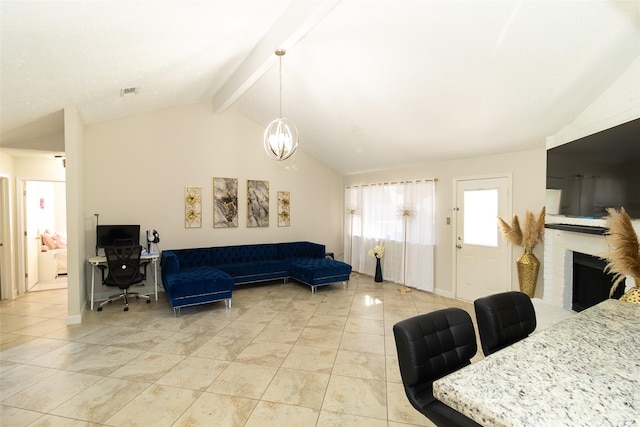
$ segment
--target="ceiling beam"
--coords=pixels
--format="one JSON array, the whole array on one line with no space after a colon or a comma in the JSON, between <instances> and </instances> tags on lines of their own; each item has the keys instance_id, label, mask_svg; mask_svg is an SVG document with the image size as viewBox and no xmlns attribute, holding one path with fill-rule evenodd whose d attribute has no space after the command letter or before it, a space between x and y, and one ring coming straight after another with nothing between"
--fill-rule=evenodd
<instances>
[{"instance_id":1,"label":"ceiling beam","mask_svg":"<svg viewBox=\"0 0 640 427\"><path fill-rule=\"evenodd\" d=\"M288 49L293 46L318 23L341 1L339 0L331 1L309 2L292 2L278 19L270 30L256 46L233 74L213 97L212 101L213 111L217 113L225 111L230 107L268 70L278 58L274 53L276 49Z\"/></svg>"}]
</instances>

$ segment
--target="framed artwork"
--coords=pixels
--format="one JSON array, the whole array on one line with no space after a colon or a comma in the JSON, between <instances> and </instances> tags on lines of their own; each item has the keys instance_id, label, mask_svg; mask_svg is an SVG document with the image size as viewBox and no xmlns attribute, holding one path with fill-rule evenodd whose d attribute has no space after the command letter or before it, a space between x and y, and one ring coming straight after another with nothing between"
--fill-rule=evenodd
<instances>
[{"instance_id":1,"label":"framed artwork","mask_svg":"<svg viewBox=\"0 0 640 427\"><path fill-rule=\"evenodd\" d=\"M278 227L290 227L290 191L277 191L277 199Z\"/></svg>"},{"instance_id":2,"label":"framed artwork","mask_svg":"<svg viewBox=\"0 0 640 427\"><path fill-rule=\"evenodd\" d=\"M193 186L187 186L185 189L185 228L202 228L202 214L201 205L202 201L201 196L201 187Z\"/></svg>"},{"instance_id":3,"label":"framed artwork","mask_svg":"<svg viewBox=\"0 0 640 427\"><path fill-rule=\"evenodd\" d=\"M213 177L214 220L213 228L233 228L238 227L238 178L223 178Z\"/></svg>"},{"instance_id":4,"label":"framed artwork","mask_svg":"<svg viewBox=\"0 0 640 427\"><path fill-rule=\"evenodd\" d=\"M269 181L249 180L247 182L247 228L260 227L269 227Z\"/></svg>"}]
</instances>

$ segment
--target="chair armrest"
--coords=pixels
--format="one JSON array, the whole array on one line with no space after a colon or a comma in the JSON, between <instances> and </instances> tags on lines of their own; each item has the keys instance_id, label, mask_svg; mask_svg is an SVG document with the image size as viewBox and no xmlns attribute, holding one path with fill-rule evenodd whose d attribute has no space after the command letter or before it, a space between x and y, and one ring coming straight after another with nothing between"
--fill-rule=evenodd
<instances>
[{"instance_id":1,"label":"chair armrest","mask_svg":"<svg viewBox=\"0 0 640 427\"><path fill-rule=\"evenodd\" d=\"M163 279L167 275L180 271L180 265L178 256L174 252L169 250L162 251L161 266L161 271Z\"/></svg>"}]
</instances>

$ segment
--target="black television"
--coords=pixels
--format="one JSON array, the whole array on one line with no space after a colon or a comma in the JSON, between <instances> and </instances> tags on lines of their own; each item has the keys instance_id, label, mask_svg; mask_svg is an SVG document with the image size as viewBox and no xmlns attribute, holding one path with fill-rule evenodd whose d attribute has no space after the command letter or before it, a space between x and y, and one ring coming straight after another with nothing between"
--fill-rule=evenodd
<instances>
[{"instance_id":1,"label":"black television","mask_svg":"<svg viewBox=\"0 0 640 427\"><path fill-rule=\"evenodd\" d=\"M547 165L546 188L560 197L557 212L548 212L570 217L601 218L607 215L606 209L623 207L632 218L640 218L640 118L614 127L547 150Z\"/></svg>"},{"instance_id":2,"label":"black television","mask_svg":"<svg viewBox=\"0 0 640 427\"><path fill-rule=\"evenodd\" d=\"M101 248L123 244L129 240L134 245L140 245L140 225L97 225L96 232L96 247Z\"/></svg>"}]
</instances>

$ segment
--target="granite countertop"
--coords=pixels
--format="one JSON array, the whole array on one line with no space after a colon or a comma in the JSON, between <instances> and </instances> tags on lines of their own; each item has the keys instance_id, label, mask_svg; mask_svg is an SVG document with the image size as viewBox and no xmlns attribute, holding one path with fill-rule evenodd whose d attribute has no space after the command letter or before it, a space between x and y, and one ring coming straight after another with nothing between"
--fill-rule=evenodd
<instances>
[{"instance_id":1,"label":"granite countertop","mask_svg":"<svg viewBox=\"0 0 640 427\"><path fill-rule=\"evenodd\" d=\"M628 426L640 424L640 306L611 299L599 304L560 322L482 360L434 382L434 396L448 405L483 425L511 426Z\"/></svg>"}]
</instances>

